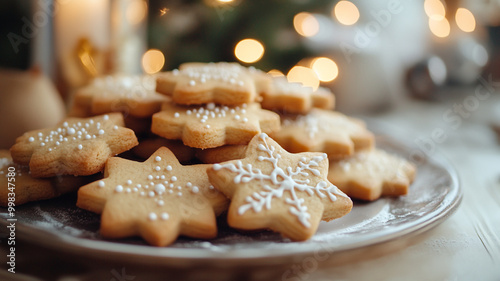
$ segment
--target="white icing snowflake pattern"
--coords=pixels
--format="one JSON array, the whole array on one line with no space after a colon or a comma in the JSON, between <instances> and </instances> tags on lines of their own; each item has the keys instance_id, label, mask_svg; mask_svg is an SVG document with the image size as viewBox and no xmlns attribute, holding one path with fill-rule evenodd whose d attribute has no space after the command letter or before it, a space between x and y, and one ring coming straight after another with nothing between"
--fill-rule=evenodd
<instances>
[{"instance_id":1,"label":"white icing snowflake pattern","mask_svg":"<svg viewBox=\"0 0 500 281\"><path fill-rule=\"evenodd\" d=\"M310 215L307 208L304 204L305 200L299 196L298 191L304 192L311 196L315 194L321 198L328 197L332 202L337 200L336 195L346 197L336 186L324 180L319 181L315 186L311 185L311 179L299 179L298 177L320 176L320 172L317 168L320 162L327 159L327 155L315 156L308 163L306 158L302 157L295 168L290 167L282 168L278 165L281 157L274 146L270 145L266 141L268 137L264 132L259 137L262 143L258 145L258 150L266 154L258 156L258 161L264 161L268 162L272 165L273 169L270 174L264 174L260 169L252 167L251 163L244 165L239 159L233 163L223 164L216 164L213 166L214 170L227 169L238 174L234 178L234 183L245 183L254 180L259 180L271 183L269 184L263 184L263 190L256 192L245 198L246 204L239 207L238 212L241 215L251 209L255 212L260 212L263 208L270 209L273 198L281 198L285 192L288 192L291 198L286 198L285 202L290 206L289 211L307 228L311 227L310 219Z\"/></svg>"}]
</instances>

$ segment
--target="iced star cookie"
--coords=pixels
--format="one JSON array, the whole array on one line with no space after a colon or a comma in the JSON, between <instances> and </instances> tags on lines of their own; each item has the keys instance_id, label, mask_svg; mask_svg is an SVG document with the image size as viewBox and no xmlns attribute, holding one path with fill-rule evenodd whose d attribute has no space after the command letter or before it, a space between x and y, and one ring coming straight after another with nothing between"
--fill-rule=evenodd
<instances>
[{"instance_id":1,"label":"iced star cookie","mask_svg":"<svg viewBox=\"0 0 500 281\"><path fill-rule=\"evenodd\" d=\"M185 145L196 148L204 149L217 147L229 144L233 145L242 144L246 144L251 140L253 136L261 132L272 133L280 129L279 115L273 112L261 109L259 103L243 104L235 107L221 106L211 103L201 106L192 106L188 107L166 102L163 106L162 111L153 115L152 126L152 132L167 139L181 139Z\"/></svg>"},{"instance_id":2,"label":"iced star cookie","mask_svg":"<svg viewBox=\"0 0 500 281\"><path fill-rule=\"evenodd\" d=\"M55 127L27 132L17 139L15 144L10 150L14 162L24 165L29 165L32 177L50 177L60 175L90 175L101 171L104 167L106 160L110 157L130 149L138 144L137 138L132 130L123 127L123 118L121 113L112 113L108 115L103 115L90 118L68 118Z\"/></svg>"},{"instance_id":3,"label":"iced star cookie","mask_svg":"<svg viewBox=\"0 0 500 281\"><path fill-rule=\"evenodd\" d=\"M245 230L270 229L280 233L284 236L297 241L305 240L311 237L317 230L320 220L330 220L341 217L350 212L352 205L352 201L334 185L327 180L328 162L327 156L322 153L307 153L291 154L287 152L265 134L259 134L253 138L249 144L244 159L236 160L215 164L207 170L210 181L215 187L231 199L228 215L228 224L232 227Z\"/></svg>"},{"instance_id":4,"label":"iced star cookie","mask_svg":"<svg viewBox=\"0 0 500 281\"><path fill-rule=\"evenodd\" d=\"M326 152L330 159L336 159L345 157L351 155L356 151L367 149L372 149L374 145L374 135L367 130L363 121L349 117L337 112L327 110L315 109L305 115L285 115L281 116L282 129L272 135L272 138L288 151L293 153L302 152Z\"/></svg>"},{"instance_id":5,"label":"iced star cookie","mask_svg":"<svg viewBox=\"0 0 500 281\"><path fill-rule=\"evenodd\" d=\"M183 235L196 238L213 238L217 235L216 216L226 210L228 201L226 197L215 189L209 182L206 171L211 165L200 165L182 166L169 149L162 147L155 152L149 159L142 163L115 157L108 160L105 171L105 179L83 186L78 192L77 206L96 213L102 213L100 233L104 238L121 238L133 236L142 236L149 244L157 246L165 246L171 244L179 235Z\"/></svg>"},{"instance_id":6,"label":"iced star cookie","mask_svg":"<svg viewBox=\"0 0 500 281\"><path fill-rule=\"evenodd\" d=\"M378 149L369 151L365 151L358 153L351 157L338 161L331 161L328 175L328 179L340 189L348 195L353 198L370 201L376 200L382 196L397 196L406 195L415 176L416 168L406 160Z\"/></svg>"},{"instance_id":7,"label":"iced star cookie","mask_svg":"<svg viewBox=\"0 0 500 281\"><path fill-rule=\"evenodd\" d=\"M219 62L221 63L209 63L205 64L197 63L187 64L182 68L167 72L162 73L158 75L156 89L158 92L171 97L175 103L186 105L213 103L228 105L238 105L244 103L254 102L257 98L257 94L255 82L252 76L246 71L242 71L240 64Z\"/></svg>"},{"instance_id":8,"label":"iced star cookie","mask_svg":"<svg viewBox=\"0 0 500 281\"><path fill-rule=\"evenodd\" d=\"M113 112L122 112L127 116L132 116L138 118L150 117L154 113L158 112L161 108L161 104L169 100L169 98L156 92L156 80L154 76L124 75L114 75L116 76L97 77L90 85L78 90L74 96L73 105L69 115L77 117L86 117Z\"/></svg>"},{"instance_id":9,"label":"iced star cookie","mask_svg":"<svg viewBox=\"0 0 500 281\"><path fill-rule=\"evenodd\" d=\"M17 164L13 162L8 150L0 150L0 206L8 206L9 201L14 203L17 206L30 202L44 200L54 198L67 193L76 191L81 186L95 179L95 177L82 177L66 176L46 178L41 179L31 177L28 167ZM15 180L8 181L11 177Z\"/></svg>"},{"instance_id":10,"label":"iced star cookie","mask_svg":"<svg viewBox=\"0 0 500 281\"><path fill-rule=\"evenodd\" d=\"M327 88L320 88L315 91L310 87L303 86L299 83L290 83L284 78L275 78L268 88L261 93L262 99L261 104L263 109L277 110L275 111L298 114L307 114L313 107L325 109L333 109L335 102L335 97Z\"/></svg>"}]
</instances>

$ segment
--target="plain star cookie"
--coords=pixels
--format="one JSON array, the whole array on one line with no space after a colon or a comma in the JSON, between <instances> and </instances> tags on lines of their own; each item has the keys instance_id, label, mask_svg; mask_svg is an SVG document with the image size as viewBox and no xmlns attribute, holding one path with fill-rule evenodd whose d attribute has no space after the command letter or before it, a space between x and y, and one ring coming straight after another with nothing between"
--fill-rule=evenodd
<instances>
[{"instance_id":1,"label":"plain star cookie","mask_svg":"<svg viewBox=\"0 0 500 281\"><path fill-rule=\"evenodd\" d=\"M328 179L340 189L348 195L353 198L370 201L376 200L382 196L397 196L406 195L415 176L416 168L406 160L378 149L370 151L365 151L358 153L351 157L340 161L332 161L329 168Z\"/></svg>"},{"instance_id":2,"label":"plain star cookie","mask_svg":"<svg viewBox=\"0 0 500 281\"><path fill-rule=\"evenodd\" d=\"M253 138L249 144L244 159L236 160L215 164L207 170L210 181L215 187L231 199L228 215L228 224L232 227L245 230L270 229L280 233L284 236L297 241L305 240L311 237L317 230L320 220L327 221L341 217L350 212L352 205L352 201L334 185L327 180L328 162L327 156L322 153L310 153L290 154L283 149L274 141L265 134L259 134Z\"/></svg>"},{"instance_id":3,"label":"plain star cookie","mask_svg":"<svg viewBox=\"0 0 500 281\"><path fill-rule=\"evenodd\" d=\"M286 78L275 78L271 84L261 93L262 100L261 102L262 108L266 109L275 110L281 112L299 114L307 114L312 108L333 109L335 104L335 96L327 88L320 88L315 91L310 87L306 87L299 83L291 83L286 80Z\"/></svg>"},{"instance_id":4,"label":"plain star cookie","mask_svg":"<svg viewBox=\"0 0 500 281\"><path fill-rule=\"evenodd\" d=\"M162 73L158 75L156 89L158 92L171 97L174 103L186 105L213 103L228 105L235 105L253 102L257 99L257 92L254 78L237 63L229 63L221 62L219 63L193 63L187 64L180 68L172 71Z\"/></svg>"},{"instance_id":5,"label":"plain star cookie","mask_svg":"<svg viewBox=\"0 0 500 281\"><path fill-rule=\"evenodd\" d=\"M259 103L243 104L239 106L232 107L217 105L212 103L201 106L192 106L188 107L165 102L161 112L154 114L152 122L152 132L167 139L181 139L185 145L196 148L204 149L217 147L229 144L233 145L242 144L246 144L258 133L264 132L269 134L279 130L280 126L279 115L273 112L261 109Z\"/></svg>"},{"instance_id":6,"label":"plain star cookie","mask_svg":"<svg viewBox=\"0 0 500 281\"><path fill-rule=\"evenodd\" d=\"M81 117L86 117L113 112L122 112L127 116L132 116L138 118L142 118L149 117L160 110L162 103L168 101L169 98L156 92L156 80L154 76L142 75L144 76L134 75L114 75L116 76L97 77L90 85L78 90L75 94L72 108L70 111L70 116Z\"/></svg>"},{"instance_id":7,"label":"plain star cookie","mask_svg":"<svg viewBox=\"0 0 500 281\"><path fill-rule=\"evenodd\" d=\"M351 155L356 151L367 149L372 149L374 146L374 135L366 129L364 122L358 119L348 117L340 113L332 111L318 109L314 109L306 115L285 115L281 116L282 129L272 135L272 138L288 151L293 153L302 152L322 152L327 153L330 159L336 159L345 157Z\"/></svg>"},{"instance_id":8,"label":"plain star cookie","mask_svg":"<svg viewBox=\"0 0 500 281\"><path fill-rule=\"evenodd\" d=\"M105 171L104 179L84 186L79 190L77 206L96 213L102 213L100 233L104 238L121 238L133 236L142 236L149 244L157 246L165 246L171 244L180 235L206 239L213 238L217 235L216 216L226 210L228 201L226 197L215 189L209 182L206 171L211 165L201 165L181 166L169 148L159 148L146 162L137 162L115 157L108 160Z\"/></svg>"},{"instance_id":9,"label":"plain star cookie","mask_svg":"<svg viewBox=\"0 0 500 281\"><path fill-rule=\"evenodd\" d=\"M35 178L31 177L28 166L22 166L13 162L8 150L0 150L0 206L7 207L10 201L17 206L30 202L44 200L54 198L64 194L76 191L81 186L95 180L95 177L84 177L64 176L48 178ZM10 178L15 179L9 181Z\"/></svg>"},{"instance_id":10,"label":"plain star cookie","mask_svg":"<svg viewBox=\"0 0 500 281\"><path fill-rule=\"evenodd\" d=\"M108 158L128 150L137 145L138 141L133 131L123 127L123 118L121 113L112 113L108 115L103 115L90 118L68 118L55 127L27 132L16 140L16 143L10 150L14 162L24 165L29 165L32 177L50 177L60 175L90 175L101 171Z\"/></svg>"}]
</instances>

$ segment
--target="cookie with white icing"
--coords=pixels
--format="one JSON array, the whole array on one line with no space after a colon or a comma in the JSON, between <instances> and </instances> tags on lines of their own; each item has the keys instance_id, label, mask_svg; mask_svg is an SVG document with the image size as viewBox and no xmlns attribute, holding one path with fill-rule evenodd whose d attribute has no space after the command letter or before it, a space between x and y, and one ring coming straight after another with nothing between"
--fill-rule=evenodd
<instances>
[{"instance_id":1,"label":"cookie with white icing","mask_svg":"<svg viewBox=\"0 0 500 281\"><path fill-rule=\"evenodd\" d=\"M137 145L138 141L133 131L123 127L124 121L121 113L113 113L89 118L68 118L52 128L30 131L17 138L16 143L10 150L14 162L23 165L29 165L32 177L49 177L61 175L91 175L101 171L108 158L128 150Z\"/></svg>"},{"instance_id":2,"label":"cookie with white icing","mask_svg":"<svg viewBox=\"0 0 500 281\"><path fill-rule=\"evenodd\" d=\"M275 78L271 84L266 89L261 92L262 101L261 102L262 108L266 109L275 110L280 112L298 114L307 114L312 108L333 109L335 104L335 96L327 88L320 88L315 91L310 87L306 87L299 83L290 83L284 78Z\"/></svg>"},{"instance_id":3,"label":"cookie with white icing","mask_svg":"<svg viewBox=\"0 0 500 281\"><path fill-rule=\"evenodd\" d=\"M258 96L254 78L237 63L230 63L221 62L217 63L193 63L187 64L178 69L162 73L158 75L156 89L158 92L171 97L175 103L186 105L213 103L228 105L236 105L246 103L254 102Z\"/></svg>"},{"instance_id":4,"label":"cookie with white icing","mask_svg":"<svg viewBox=\"0 0 500 281\"><path fill-rule=\"evenodd\" d=\"M328 175L328 179L340 189L348 195L353 198L370 201L376 200L382 196L390 196L392 197L404 195L408 193L410 185L414 179L416 172L415 166L399 156L390 154L380 149L375 149L370 151L365 151L358 153L351 157L338 161L331 161Z\"/></svg>"},{"instance_id":5,"label":"cookie with white icing","mask_svg":"<svg viewBox=\"0 0 500 281\"><path fill-rule=\"evenodd\" d=\"M234 228L246 230L271 229L293 240L300 241L310 238L316 231L321 220L327 221L341 217L349 213L352 207L352 201L334 185L327 180L328 158L324 153L306 153L292 154L287 152L265 134L259 134L252 139L246 151L245 158L216 164L207 170L210 181L215 187L231 199L227 220L229 225Z\"/></svg>"},{"instance_id":6,"label":"cookie with white icing","mask_svg":"<svg viewBox=\"0 0 500 281\"><path fill-rule=\"evenodd\" d=\"M13 162L8 150L0 150L0 206L8 207L10 201L17 206L30 202L44 200L54 198L67 193L76 191L81 186L94 180L96 177L83 177L65 176L46 178L32 178L29 172L29 167L20 165Z\"/></svg>"},{"instance_id":7,"label":"cookie with white icing","mask_svg":"<svg viewBox=\"0 0 500 281\"><path fill-rule=\"evenodd\" d=\"M162 111L153 115L152 126L152 132L167 139L178 139L182 140L184 144L191 147L204 149L217 147L225 145L231 145L246 144L251 140L253 136L261 132L272 133L280 129L279 115L273 112L261 109L258 103L243 104L238 106L233 107L218 105L211 103L201 106L184 106L166 102L163 106Z\"/></svg>"},{"instance_id":8,"label":"cookie with white icing","mask_svg":"<svg viewBox=\"0 0 500 281\"><path fill-rule=\"evenodd\" d=\"M116 157L110 158L106 165L104 179L84 186L78 192L77 206L96 213L102 213L100 233L104 238L121 238L133 236L142 236L150 245L163 246L171 244L179 235L183 235L196 238L213 238L217 235L216 216L226 210L228 201L225 196L213 188L208 179L206 171L211 165L201 165L181 166L169 148L161 147L146 162L137 162Z\"/></svg>"},{"instance_id":9,"label":"cookie with white icing","mask_svg":"<svg viewBox=\"0 0 500 281\"><path fill-rule=\"evenodd\" d=\"M162 103L170 100L169 98L156 92L156 77L148 75L115 75L109 76L99 77L93 80L91 84L78 90L74 95L72 107L69 114L75 117L88 117L113 112L121 112L126 116L131 116L137 118L146 118L159 111Z\"/></svg>"},{"instance_id":10,"label":"cookie with white icing","mask_svg":"<svg viewBox=\"0 0 500 281\"><path fill-rule=\"evenodd\" d=\"M351 155L356 151L374 148L374 135L366 129L364 122L358 119L346 116L338 112L318 109L314 109L306 115L281 115L281 130L271 135L280 145L288 151L293 153L304 152L325 152L331 160L345 157Z\"/></svg>"}]
</instances>

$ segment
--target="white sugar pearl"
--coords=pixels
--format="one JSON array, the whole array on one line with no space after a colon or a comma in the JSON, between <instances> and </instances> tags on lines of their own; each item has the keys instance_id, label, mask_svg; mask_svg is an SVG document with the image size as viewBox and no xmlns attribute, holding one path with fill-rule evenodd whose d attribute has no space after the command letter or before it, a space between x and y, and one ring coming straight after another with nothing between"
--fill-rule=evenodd
<instances>
[{"instance_id":1,"label":"white sugar pearl","mask_svg":"<svg viewBox=\"0 0 500 281\"><path fill-rule=\"evenodd\" d=\"M102 135L106 132L102 129L100 129L98 132L99 135Z\"/></svg>"},{"instance_id":2,"label":"white sugar pearl","mask_svg":"<svg viewBox=\"0 0 500 281\"><path fill-rule=\"evenodd\" d=\"M69 128L67 131L68 134L71 135L75 134L76 132L74 128Z\"/></svg>"},{"instance_id":3,"label":"white sugar pearl","mask_svg":"<svg viewBox=\"0 0 500 281\"><path fill-rule=\"evenodd\" d=\"M171 178L171 182L173 182L177 181L177 177L176 176L172 176Z\"/></svg>"},{"instance_id":4,"label":"white sugar pearl","mask_svg":"<svg viewBox=\"0 0 500 281\"><path fill-rule=\"evenodd\" d=\"M117 185L115 189L116 192L122 192L123 190L123 186L121 185Z\"/></svg>"},{"instance_id":5,"label":"white sugar pearl","mask_svg":"<svg viewBox=\"0 0 500 281\"><path fill-rule=\"evenodd\" d=\"M83 148L82 144L79 144L78 147L79 150L82 150Z\"/></svg>"},{"instance_id":6,"label":"white sugar pearl","mask_svg":"<svg viewBox=\"0 0 500 281\"><path fill-rule=\"evenodd\" d=\"M172 166L168 165L166 168L167 171L171 171L172 170Z\"/></svg>"},{"instance_id":7,"label":"white sugar pearl","mask_svg":"<svg viewBox=\"0 0 500 281\"><path fill-rule=\"evenodd\" d=\"M35 139L32 137L31 136L28 140L29 142L33 142Z\"/></svg>"},{"instance_id":8,"label":"white sugar pearl","mask_svg":"<svg viewBox=\"0 0 500 281\"><path fill-rule=\"evenodd\" d=\"M161 184L156 184L154 188L155 188L155 191L159 194L164 193L166 189L164 185L160 183Z\"/></svg>"},{"instance_id":9,"label":"white sugar pearl","mask_svg":"<svg viewBox=\"0 0 500 281\"><path fill-rule=\"evenodd\" d=\"M161 219L164 220L168 220L169 218L169 214L164 212L165 213L161 213Z\"/></svg>"},{"instance_id":10,"label":"white sugar pearl","mask_svg":"<svg viewBox=\"0 0 500 281\"><path fill-rule=\"evenodd\" d=\"M105 182L101 180L101 181L98 182L98 186L102 188L105 186Z\"/></svg>"},{"instance_id":11,"label":"white sugar pearl","mask_svg":"<svg viewBox=\"0 0 500 281\"><path fill-rule=\"evenodd\" d=\"M199 192L199 188L197 186L193 186L192 188L192 192L194 193L198 193Z\"/></svg>"},{"instance_id":12,"label":"white sugar pearl","mask_svg":"<svg viewBox=\"0 0 500 281\"><path fill-rule=\"evenodd\" d=\"M155 159L156 163L157 162L161 161L161 157L160 156L156 156Z\"/></svg>"},{"instance_id":13,"label":"white sugar pearl","mask_svg":"<svg viewBox=\"0 0 500 281\"><path fill-rule=\"evenodd\" d=\"M150 213L148 217L150 221L154 221L157 220L157 215L154 213Z\"/></svg>"}]
</instances>

